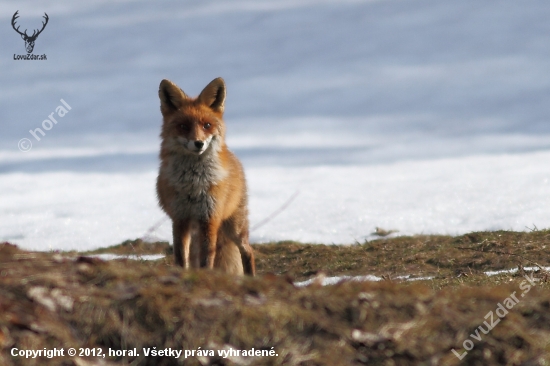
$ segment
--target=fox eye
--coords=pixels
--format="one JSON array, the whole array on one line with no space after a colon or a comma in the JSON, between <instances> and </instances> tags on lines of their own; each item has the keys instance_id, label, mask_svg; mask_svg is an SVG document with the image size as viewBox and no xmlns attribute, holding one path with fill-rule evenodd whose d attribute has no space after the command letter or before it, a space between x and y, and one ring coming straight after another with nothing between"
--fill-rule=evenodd
<instances>
[{"instance_id":1,"label":"fox eye","mask_svg":"<svg viewBox=\"0 0 550 366\"><path fill-rule=\"evenodd\" d=\"M211 124L209 123L206 123L206 125L205 123L203 127L205 127L203 128L207 130L211 128Z\"/></svg>"},{"instance_id":2,"label":"fox eye","mask_svg":"<svg viewBox=\"0 0 550 366\"><path fill-rule=\"evenodd\" d=\"M179 129L183 131L189 131L189 126L186 124L182 123L181 122L178 126Z\"/></svg>"}]
</instances>

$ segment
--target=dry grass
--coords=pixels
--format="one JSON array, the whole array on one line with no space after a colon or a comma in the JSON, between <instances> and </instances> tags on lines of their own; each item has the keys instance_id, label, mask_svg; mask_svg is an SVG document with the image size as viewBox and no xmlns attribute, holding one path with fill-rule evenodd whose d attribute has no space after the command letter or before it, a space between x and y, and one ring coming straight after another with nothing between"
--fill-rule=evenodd
<instances>
[{"instance_id":1,"label":"dry grass","mask_svg":"<svg viewBox=\"0 0 550 366\"><path fill-rule=\"evenodd\" d=\"M268 365L458 365L546 365L550 363L550 295L547 275L542 271L531 274L537 281L523 298L520 284L525 282L523 267L549 264L550 231L536 231L528 233L504 232L474 233L458 237L436 236L399 237L346 246L313 245L290 242L255 245L259 277L230 277L210 271L185 272L173 266L171 256L157 261L116 260L107 262L74 253L25 252L7 243L0 244L0 365L7 365ZM485 315L515 291L520 301L488 334L480 333L481 341L468 338L485 320ZM365 275L383 276L386 280L378 282L347 282L332 286L295 287L291 282L324 275ZM121 254L148 254L170 252L167 243L146 244L138 240L97 251ZM70 357L66 354L68 347L100 349L108 355L108 350L137 350L140 356L112 357ZM217 355L184 358L145 356L143 348L190 350L212 350ZM24 349L65 348L65 357L28 359L9 355L13 347ZM275 350L277 357L218 357L217 350ZM465 339L472 339L474 347L461 362L452 352L452 348L462 355ZM403 282L395 280L399 275L434 276L428 281ZM483 271L519 267L519 272L488 277Z\"/></svg>"}]
</instances>

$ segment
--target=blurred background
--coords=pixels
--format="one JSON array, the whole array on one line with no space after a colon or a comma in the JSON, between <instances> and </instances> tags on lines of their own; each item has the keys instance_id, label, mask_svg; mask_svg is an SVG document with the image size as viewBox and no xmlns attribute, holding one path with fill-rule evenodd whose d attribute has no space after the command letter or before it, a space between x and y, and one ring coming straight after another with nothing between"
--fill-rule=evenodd
<instances>
[{"instance_id":1,"label":"blurred background","mask_svg":"<svg viewBox=\"0 0 550 366\"><path fill-rule=\"evenodd\" d=\"M550 152L549 98L550 94L550 3L543 1L364 0L143 1L48 1L0 1L0 132L0 238L33 249L81 249L108 245L147 234L154 239L170 240L170 225L157 207L154 189L161 119L157 91L161 78L173 80L189 95L197 95L208 82L221 75L227 83L226 114L228 144L244 163L249 181L252 224L262 221L297 192L297 196L280 215L251 234L252 242L288 239L325 243L349 243L369 239L376 226L398 230L400 234L440 233L453 234L476 230L540 228L550 226L548 177ZM20 29L40 29L45 11L50 21L37 39L33 54L47 54L47 61L14 60L14 55L26 54L24 42L11 26L11 18L18 9ZM62 98L72 109L38 140L28 131L37 129L61 103ZM33 148L23 153L17 146L22 138L30 139ZM148 230L161 221L159 229Z\"/></svg>"}]
</instances>

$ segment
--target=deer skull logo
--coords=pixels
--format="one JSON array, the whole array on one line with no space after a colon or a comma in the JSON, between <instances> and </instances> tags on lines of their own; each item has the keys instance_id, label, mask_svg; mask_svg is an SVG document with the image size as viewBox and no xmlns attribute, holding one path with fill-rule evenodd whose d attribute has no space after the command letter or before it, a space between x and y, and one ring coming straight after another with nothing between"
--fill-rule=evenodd
<instances>
[{"instance_id":1,"label":"deer skull logo","mask_svg":"<svg viewBox=\"0 0 550 366\"><path fill-rule=\"evenodd\" d=\"M42 29L38 30L36 28L31 36L27 35L27 29L23 32L19 31L19 25L16 29L16 20L19 16L18 15L18 11L16 11L12 18L12 26L17 33L21 35L22 38L25 42L25 46L28 54L32 53L34 46L36 40L39 34L43 31L47 24L49 19L48 15L45 13L44 19L46 20L42 22Z\"/></svg>"}]
</instances>

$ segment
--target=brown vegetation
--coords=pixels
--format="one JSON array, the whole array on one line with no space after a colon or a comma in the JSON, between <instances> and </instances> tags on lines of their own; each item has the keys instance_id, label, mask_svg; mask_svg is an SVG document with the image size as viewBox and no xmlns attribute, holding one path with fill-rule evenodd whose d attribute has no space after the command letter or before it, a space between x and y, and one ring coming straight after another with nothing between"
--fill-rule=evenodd
<instances>
[{"instance_id":1,"label":"brown vegetation","mask_svg":"<svg viewBox=\"0 0 550 366\"><path fill-rule=\"evenodd\" d=\"M185 272L173 265L171 255L157 261L127 260L103 261L89 256L100 252L139 255L170 252L167 243L145 243L139 240L89 253L27 252L7 243L0 244L0 365L351 365L358 364L381 365L547 365L550 361L550 296L547 273L539 269L533 273L523 268L550 265L547 247L550 243L550 231L534 231L529 233L503 232L473 233L458 237L438 236L399 237L346 246L327 246L289 242L255 245L259 275L255 278L230 276L207 270ZM326 276L374 274L385 279L378 282L349 281L331 286L294 287L293 282ZM490 311L494 312L513 292L519 300L488 334L479 331ZM14 347L20 350L64 349L64 357L28 359L10 355ZM247 350L274 351L276 356L218 356L218 351ZM181 357L145 355L145 350L183 350ZM80 347L101 352L107 357L78 356ZM518 272L487 276L483 271L518 268ZM453 352L464 354L463 344L469 338L474 346L460 361ZM403 274L414 278L430 276L430 280L411 281L397 280ZM535 281L527 293L519 287L526 282L526 275ZM184 351L200 350L201 354L185 358ZM121 355L121 350L135 350L139 355ZM77 349L77 356L67 356L69 347ZM481 339L474 339L476 328Z\"/></svg>"}]
</instances>

